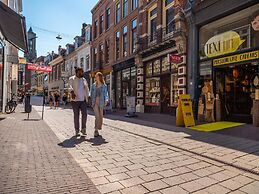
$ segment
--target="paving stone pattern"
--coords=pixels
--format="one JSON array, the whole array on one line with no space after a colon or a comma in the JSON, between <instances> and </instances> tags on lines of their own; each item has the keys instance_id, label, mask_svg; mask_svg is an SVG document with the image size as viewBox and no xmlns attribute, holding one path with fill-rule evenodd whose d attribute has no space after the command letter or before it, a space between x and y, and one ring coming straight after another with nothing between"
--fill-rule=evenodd
<instances>
[{"instance_id":1,"label":"paving stone pattern","mask_svg":"<svg viewBox=\"0 0 259 194\"><path fill-rule=\"evenodd\" d=\"M67 150L57 145L59 141L53 132L43 120L32 120L28 121L24 120L28 115L21 113L21 109L12 114L8 115L1 115L1 118L8 117L5 119L0 119L0 193L30 193L28 194L42 193L100 193L95 186L82 169L68 152ZM37 113L33 112L30 118L39 118Z\"/></svg>"},{"instance_id":2,"label":"paving stone pattern","mask_svg":"<svg viewBox=\"0 0 259 194\"><path fill-rule=\"evenodd\" d=\"M84 171L91 179L101 193L120 193L124 194L153 193L168 193L172 194L187 193L244 193L259 194L259 177L258 173L259 165L259 142L213 133L205 133L195 132L187 129L159 124L159 128L155 123L145 121L145 122L138 124L125 121L121 121L119 117L115 117L104 120L105 125L101 133L103 138L93 138L94 117L89 114L88 119L87 130L88 136L84 139L74 139L70 137L74 134L73 123L73 115L70 109L51 110L47 109L45 119L46 122L58 137L60 141L60 145L67 149ZM41 109L34 107L39 111Z\"/></svg>"}]
</instances>

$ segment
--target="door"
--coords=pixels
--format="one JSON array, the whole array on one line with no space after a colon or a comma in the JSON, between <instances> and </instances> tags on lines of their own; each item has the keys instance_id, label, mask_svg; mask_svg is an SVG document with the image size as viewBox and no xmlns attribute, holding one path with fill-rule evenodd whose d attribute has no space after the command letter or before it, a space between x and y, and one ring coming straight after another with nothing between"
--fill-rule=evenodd
<instances>
[{"instance_id":1,"label":"door","mask_svg":"<svg viewBox=\"0 0 259 194\"><path fill-rule=\"evenodd\" d=\"M170 95L171 95L170 92L170 75L165 75L161 77L161 112L164 113L168 113L166 114L170 113L170 98L171 100Z\"/></svg>"},{"instance_id":2,"label":"door","mask_svg":"<svg viewBox=\"0 0 259 194\"><path fill-rule=\"evenodd\" d=\"M219 95L221 100L222 108L225 119L235 121L251 123L251 111L253 103L251 96L253 91L251 86L252 84L251 82L252 78L257 72L258 67L248 64L246 65L242 65L230 67L226 67L221 69L216 69L216 91Z\"/></svg>"}]
</instances>

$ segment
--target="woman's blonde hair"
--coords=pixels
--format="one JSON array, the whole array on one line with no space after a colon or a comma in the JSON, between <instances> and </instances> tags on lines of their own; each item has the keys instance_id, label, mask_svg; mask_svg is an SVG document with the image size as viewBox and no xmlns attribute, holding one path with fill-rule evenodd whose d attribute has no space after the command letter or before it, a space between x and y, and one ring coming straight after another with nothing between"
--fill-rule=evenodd
<instances>
[{"instance_id":1,"label":"woman's blonde hair","mask_svg":"<svg viewBox=\"0 0 259 194\"><path fill-rule=\"evenodd\" d=\"M103 74L101 72L97 72L96 74L99 78L101 83L104 84L105 84L104 77L103 79Z\"/></svg>"}]
</instances>

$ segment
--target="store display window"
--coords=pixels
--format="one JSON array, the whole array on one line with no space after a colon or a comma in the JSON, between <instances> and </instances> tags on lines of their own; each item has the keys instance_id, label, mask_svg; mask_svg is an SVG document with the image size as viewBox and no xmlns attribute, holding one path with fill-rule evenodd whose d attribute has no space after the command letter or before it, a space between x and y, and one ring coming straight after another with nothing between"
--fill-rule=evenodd
<instances>
[{"instance_id":1,"label":"store display window","mask_svg":"<svg viewBox=\"0 0 259 194\"><path fill-rule=\"evenodd\" d=\"M146 91L145 100L145 104L149 106L159 106L160 104L160 78L147 78L146 81Z\"/></svg>"}]
</instances>

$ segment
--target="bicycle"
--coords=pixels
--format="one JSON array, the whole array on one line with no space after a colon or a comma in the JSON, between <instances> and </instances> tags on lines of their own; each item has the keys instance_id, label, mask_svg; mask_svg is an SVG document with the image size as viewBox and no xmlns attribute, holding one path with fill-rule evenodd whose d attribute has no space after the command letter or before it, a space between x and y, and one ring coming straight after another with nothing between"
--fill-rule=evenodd
<instances>
[{"instance_id":1,"label":"bicycle","mask_svg":"<svg viewBox=\"0 0 259 194\"><path fill-rule=\"evenodd\" d=\"M15 94L13 94L12 93L11 98L7 103L5 107L5 112L6 114L10 114L14 112L17 106L17 103L15 99Z\"/></svg>"}]
</instances>

